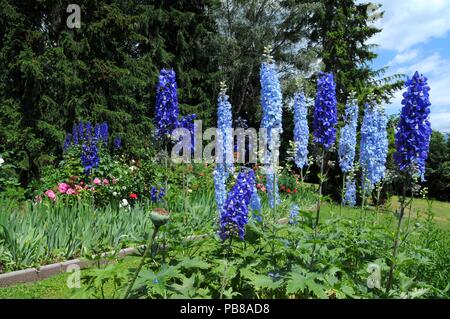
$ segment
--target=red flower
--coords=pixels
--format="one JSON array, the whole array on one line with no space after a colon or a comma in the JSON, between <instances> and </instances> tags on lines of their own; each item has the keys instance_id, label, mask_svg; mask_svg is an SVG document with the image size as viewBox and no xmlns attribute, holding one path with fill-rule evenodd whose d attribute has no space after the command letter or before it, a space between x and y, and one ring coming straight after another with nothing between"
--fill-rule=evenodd
<instances>
[{"instance_id":1,"label":"red flower","mask_svg":"<svg viewBox=\"0 0 450 319\"><path fill-rule=\"evenodd\" d=\"M282 189L284 191L286 188L285 184L284 186L283 184L281 187L281 191Z\"/></svg>"},{"instance_id":2,"label":"red flower","mask_svg":"<svg viewBox=\"0 0 450 319\"><path fill-rule=\"evenodd\" d=\"M297 193L297 189L294 189L294 193Z\"/></svg>"},{"instance_id":3,"label":"red flower","mask_svg":"<svg viewBox=\"0 0 450 319\"><path fill-rule=\"evenodd\" d=\"M130 199L137 199L138 195L134 193L132 193L129 195Z\"/></svg>"},{"instance_id":4,"label":"red flower","mask_svg":"<svg viewBox=\"0 0 450 319\"><path fill-rule=\"evenodd\" d=\"M291 193L291 191L288 187L287 192L287 193Z\"/></svg>"}]
</instances>

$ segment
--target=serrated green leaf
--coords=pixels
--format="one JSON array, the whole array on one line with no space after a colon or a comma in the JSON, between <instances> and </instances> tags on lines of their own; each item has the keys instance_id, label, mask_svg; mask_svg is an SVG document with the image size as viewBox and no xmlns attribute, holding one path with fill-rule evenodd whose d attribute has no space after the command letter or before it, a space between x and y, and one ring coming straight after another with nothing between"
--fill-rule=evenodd
<instances>
[{"instance_id":1,"label":"serrated green leaf","mask_svg":"<svg viewBox=\"0 0 450 319\"><path fill-rule=\"evenodd\" d=\"M312 279L308 278L305 282L306 285L308 289L312 292L319 298L324 299L328 299L328 296L326 295L324 287L322 285L318 284Z\"/></svg>"},{"instance_id":2,"label":"serrated green leaf","mask_svg":"<svg viewBox=\"0 0 450 319\"><path fill-rule=\"evenodd\" d=\"M342 285L340 289L344 294L353 298L355 293L354 289L351 287L346 285Z\"/></svg>"},{"instance_id":3,"label":"serrated green leaf","mask_svg":"<svg viewBox=\"0 0 450 319\"><path fill-rule=\"evenodd\" d=\"M273 279L266 275L257 274L253 272L250 269L246 268L241 270L241 276L249 281L253 287L257 290L264 289L274 290L278 288L282 285L282 281L273 281Z\"/></svg>"},{"instance_id":4,"label":"serrated green leaf","mask_svg":"<svg viewBox=\"0 0 450 319\"><path fill-rule=\"evenodd\" d=\"M286 290L287 294L294 294L299 292L303 292L306 287L305 280L306 282L306 278L304 275L297 273L290 273L290 278L287 283L287 287Z\"/></svg>"},{"instance_id":5,"label":"serrated green leaf","mask_svg":"<svg viewBox=\"0 0 450 319\"><path fill-rule=\"evenodd\" d=\"M208 263L202 260L198 257L194 257L193 259L187 258L183 259L178 265L178 267L181 267L186 269L197 268L202 269L206 269L210 268L211 265Z\"/></svg>"},{"instance_id":6,"label":"serrated green leaf","mask_svg":"<svg viewBox=\"0 0 450 319\"><path fill-rule=\"evenodd\" d=\"M195 274L193 274L189 277L184 277L181 285L179 284L172 284L171 287L173 289L177 292L181 294L184 298L191 298L190 293L190 292L194 292Z\"/></svg>"}]
</instances>

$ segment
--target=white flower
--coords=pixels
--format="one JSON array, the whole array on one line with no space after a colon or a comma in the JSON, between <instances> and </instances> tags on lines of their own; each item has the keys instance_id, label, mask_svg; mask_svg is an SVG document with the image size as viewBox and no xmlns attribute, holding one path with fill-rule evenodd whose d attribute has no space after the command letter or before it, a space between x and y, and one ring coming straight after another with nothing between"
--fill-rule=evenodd
<instances>
[{"instance_id":1,"label":"white flower","mask_svg":"<svg viewBox=\"0 0 450 319\"><path fill-rule=\"evenodd\" d=\"M122 207L127 207L129 204L127 200L126 199L122 199L122 200L119 206Z\"/></svg>"},{"instance_id":2,"label":"white flower","mask_svg":"<svg viewBox=\"0 0 450 319\"><path fill-rule=\"evenodd\" d=\"M3 158L1 156L0 159L0 165L1 167L4 162L5 162Z\"/></svg>"},{"instance_id":3,"label":"white flower","mask_svg":"<svg viewBox=\"0 0 450 319\"><path fill-rule=\"evenodd\" d=\"M113 196L117 196L117 192L114 191L112 194Z\"/></svg>"}]
</instances>

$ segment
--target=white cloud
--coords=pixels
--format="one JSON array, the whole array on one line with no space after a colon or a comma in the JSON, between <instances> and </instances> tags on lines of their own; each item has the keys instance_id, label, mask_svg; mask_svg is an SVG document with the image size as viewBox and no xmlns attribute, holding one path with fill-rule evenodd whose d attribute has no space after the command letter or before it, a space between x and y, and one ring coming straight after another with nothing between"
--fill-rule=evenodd
<instances>
[{"instance_id":1,"label":"white cloud","mask_svg":"<svg viewBox=\"0 0 450 319\"><path fill-rule=\"evenodd\" d=\"M401 73L411 77L416 70L427 76L430 89L431 113L430 118L433 129L445 132L450 132L450 56L443 56L438 52L438 48L428 45L429 41L435 38L447 38L450 32L450 0L376 0L372 2L382 4L382 9L385 13L383 18L376 21L376 26L383 30L370 41L377 44L386 51L394 51L395 57L388 63L393 74ZM401 111L402 91L396 93L390 104L385 106L388 114L397 114ZM361 3L370 0L356 0ZM446 51L439 51L446 55ZM430 51L435 53L425 54Z\"/></svg>"},{"instance_id":2,"label":"white cloud","mask_svg":"<svg viewBox=\"0 0 450 319\"><path fill-rule=\"evenodd\" d=\"M430 120L431 126L433 130L437 130L446 133L450 133L450 108L448 108L448 112L435 112L430 114Z\"/></svg>"},{"instance_id":3,"label":"white cloud","mask_svg":"<svg viewBox=\"0 0 450 319\"><path fill-rule=\"evenodd\" d=\"M396 70L396 72L401 73L406 73L406 74L415 72L416 71L420 71L420 72L425 74L438 71L437 67L438 68L446 63L441 57L439 53L435 52L435 53L418 61L413 64L401 67Z\"/></svg>"},{"instance_id":4,"label":"white cloud","mask_svg":"<svg viewBox=\"0 0 450 319\"><path fill-rule=\"evenodd\" d=\"M407 1L399 0L379 0L373 2L383 4L382 8L385 12L384 17L376 22L377 26L384 30L373 38L373 43L379 44L382 48L399 52L405 51L415 45L426 42L430 39L444 37L450 29L450 1L444 0L411 0ZM359 2L368 2L360 0Z\"/></svg>"},{"instance_id":5,"label":"white cloud","mask_svg":"<svg viewBox=\"0 0 450 319\"><path fill-rule=\"evenodd\" d=\"M395 57L389 64L401 64L413 60L418 56L419 52L418 50L410 50L400 53L398 53Z\"/></svg>"},{"instance_id":6,"label":"white cloud","mask_svg":"<svg viewBox=\"0 0 450 319\"><path fill-rule=\"evenodd\" d=\"M416 70L428 77L428 82L431 88L430 95L430 99L433 104L439 106L450 105L450 96L449 92L450 84L450 59L443 59L439 53L435 53L427 57L421 59L419 58L415 63L400 67L394 73L402 73L411 76Z\"/></svg>"},{"instance_id":7,"label":"white cloud","mask_svg":"<svg viewBox=\"0 0 450 319\"><path fill-rule=\"evenodd\" d=\"M436 52L429 56L425 56L417 55L405 64L397 63L397 69L392 70L395 73L401 73L412 76L416 70L425 75L428 79L428 83L430 87L430 100L432 104L431 109L430 119L433 129L445 132L450 132L450 96L449 92L450 84L450 59L443 58L440 54ZM400 112L403 90L396 93L390 104L385 107L388 114L395 114ZM405 55L410 54L406 51Z\"/></svg>"}]
</instances>

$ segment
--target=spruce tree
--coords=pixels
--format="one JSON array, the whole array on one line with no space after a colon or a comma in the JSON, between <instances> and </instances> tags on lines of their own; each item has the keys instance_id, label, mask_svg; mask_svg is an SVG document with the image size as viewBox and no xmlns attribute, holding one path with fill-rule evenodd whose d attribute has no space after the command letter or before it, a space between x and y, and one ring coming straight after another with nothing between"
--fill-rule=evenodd
<instances>
[{"instance_id":1,"label":"spruce tree","mask_svg":"<svg viewBox=\"0 0 450 319\"><path fill-rule=\"evenodd\" d=\"M335 73L337 97L341 112L343 110L350 92L356 92L358 97L362 100L372 93L380 100L387 102L392 98L394 92L402 87L399 75L389 76L383 78L383 74L387 71L387 67L373 71L371 63L378 55L374 52L376 45L370 44L369 40L382 30L373 25L374 21L383 17L383 13L378 5L370 3L358 3L354 0L321 0L321 7L311 18L310 46L317 48L325 71Z\"/></svg>"},{"instance_id":2,"label":"spruce tree","mask_svg":"<svg viewBox=\"0 0 450 319\"><path fill-rule=\"evenodd\" d=\"M160 68L173 66L179 77L181 110L182 114L197 112L201 117L208 118L214 103L212 84L216 64L208 58L210 46L208 42L214 32L214 23L208 14L209 6L214 1L152 1L110 0L106 1L86 0L76 2L81 7L81 28L67 28L67 3L60 1L22 1L0 0L0 124L0 152L12 151L11 159L18 168L22 185L27 185L33 177L39 177L41 168L47 164L55 164L61 157L63 140L66 133L71 131L73 123L80 121L108 122L113 135L121 136L128 155L135 156L154 145L152 122L155 99L155 88Z\"/></svg>"}]
</instances>

